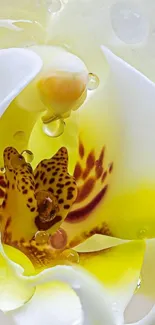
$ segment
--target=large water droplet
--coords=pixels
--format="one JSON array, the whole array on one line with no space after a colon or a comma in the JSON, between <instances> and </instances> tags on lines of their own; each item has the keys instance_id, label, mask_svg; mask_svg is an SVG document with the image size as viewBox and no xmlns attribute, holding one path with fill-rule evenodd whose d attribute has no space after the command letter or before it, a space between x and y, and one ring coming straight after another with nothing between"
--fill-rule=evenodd
<instances>
[{"instance_id":1,"label":"large water droplet","mask_svg":"<svg viewBox=\"0 0 155 325\"><path fill-rule=\"evenodd\" d=\"M36 197L38 208L39 218L41 222L45 223L54 219L56 215L59 210L59 209L58 205L57 200L52 193L47 192L49 191L45 191L41 190L43 191L39 191L36 193Z\"/></svg>"},{"instance_id":2,"label":"large water droplet","mask_svg":"<svg viewBox=\"0 0 155 325\"><path fill-rule=\"evenodd\" d=\"M26 136L24 131L17 131L13 136L14 140L20 143L25 143L26 141Z\"/></svg>"},{"instance_id":3,"label":"large water droplet","mask_svg":"<svg viewBox=\"0 0 155 325\"><path fill-rule=\"evenodd\" d=\"M65 231L66 230L64 230L60 228L60 229L57 230L56 233L51 236L50 239L51 246L56 249L62 249L66 246L67 242L67 235Z\"/></svg>"},{"instance_id":4,"label":"large water droplet","mask_svg":"<svg viewBox=\"0 0 155 325\"><path fill-rule=\"evenodd\" d=\"M62 257L68 261L72 263L79 263L79 255L75 250L71 249L67 249L62 252Z\"/></svg>"},{"instance_id":5,"label":"large water droplet","mask_svg":"<svg viewBox=\"0 0 155 325\"><path fill-rule=\"evenodd\" d=\"M111 9L111 21L113 29L117 36L124 42L130 44L135 44L143 41L147 36L149 32L149 24L146 18L142 13L140 10L134 3L126 1L120 1L113 5Z\"/></svg>"},{"instance_id":6,"label":"large water droplet","mask_svg":"<svg viewBox=\"0 0 155 325\"><path fill-rule=\"evenodd\" d=\"M92 73L89 73L88 79L89 77L88 81L88 85L87 86L88 90L95 90L99 85L99 81L100 83L98 76Z\"/></svg>"},{"instance_id":7,"label":"large water droplet","mask_svg":"<svg viewBox=\"0 0 155 325\"><path fill-rule=\"evenodd\" d=\"M137 234L138 239L143 239L147 238L147 229L143 228L144 229L140 229Z\"/></svg>"},{"instance_id":8,"label":"large water droplet","mask_svg":"<svg viewBox=\"0 0 155 325\"><path fill-rule=\"evenodd\" d=\"M55 13L59 11L60 11L62 4L60 0L47 0L46 5L47 3L48 11L51 13Z\"/></svg>"},{"instance_id":9,"label":"large water droplet","mask_svg":"<svg viewBox=\"0 0 155 325\"><path fill-rule=\"evenodd\" d=\"M47 243L49 239L49 234L47 232L43 231L39 231L37 232L36 232L35 236L35 240L37 244L43 245Z\"/></svg>"},{"instance_id":10,"label":"large water droplet","mask_svg":"<svg viewBox=\"0 0 155 325\"><path fill-rule=\"evenodd\" d=\"M63 134L65 126L65 122L61 119L57 119L59 120L55 120L45 124L44 122L43 125L43 129L44 133L50 137L58 137Z\"/></svg>"},{"instance_id":11,"label":"large water droplet","mask_svg":"<svg viewBox=\"0 0 155 325\"><path fill-rule=\"evenodd\" d=\"M31 163L33 161L34 157L33 153L29 150L24 150L25 151L22 151L21 155L26 159L24 160L28 163Z\"/></svg>"}]
</instances>

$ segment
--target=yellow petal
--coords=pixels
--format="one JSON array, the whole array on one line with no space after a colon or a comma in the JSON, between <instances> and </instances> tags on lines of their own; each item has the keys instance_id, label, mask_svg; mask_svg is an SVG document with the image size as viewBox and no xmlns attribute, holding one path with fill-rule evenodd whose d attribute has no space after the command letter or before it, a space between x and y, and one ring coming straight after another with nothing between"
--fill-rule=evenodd
<instances>
[{"instance_id":1,"label":"yellow petal","mask_svg":"<svg viewBox=\"0 0 155 325\"><path fill-rule=\"evenodd\" d=\"M36 288L27 286L26 281L20 278L20 274L24 272L25 267L25 275L30 275L34 274L34 269L31 263L24 254L12 247L4 245L4 251L1 245L0 252L0 308L2 311L6 311L14 309L19 307L29 300L32 296Z\"/></svg>"},{"instance_id":2,"label":"yellow petal","mask_svg":"<svg viewBox=\"0 0 155 325\"><path fill-rule=\"evenodd\" d=\"M115 169L115 163L114 159L116 152L117 137L115 120L113 116L109 114L109 109L110 102L107 106L107 93L103 92L102 83L91 98L90 97L82 108L79 114L79 136L78 155L74 170L74 176L76 180L78 188L78 196L73 206L64 223L64 228L68 233L69 242L72 247L78 244L83 240L96 233L113 236L113 234L107 222L104 207L106 202L110 196L112 182ZM113 140L115 137L115 145Z\"/></svg>"},{"instance_id":3,"label":"yellow petal","mask_svg":"<svg viewBox=\"0 0 155 325\"><path fill-rule=\"evenodd\" d=\"M113 302L118 300L120 304L120 308L124 311L134 292L136 288L140 274L141 269L143 261L145 250L145 243L140 241L134 241L127 243L98 252L90 253L80 253L79 256L80 260L80 264L90 272L96 276L100 282L102 282L104 286L107 290L110 295Z\"/></svg>"},{"instance_id":4,"label":"yellow petal","mask_svg":"<svg viewBox=\"0 0 155 325\"><path fill-rule=\"evenodd\" d=\"M108 236L104 235L96 234L85 240L85 241L74 247L74 250L80 253L94 252L109 248L126 243L128 241L113 237Z\"/></svg>"}]
</instances>

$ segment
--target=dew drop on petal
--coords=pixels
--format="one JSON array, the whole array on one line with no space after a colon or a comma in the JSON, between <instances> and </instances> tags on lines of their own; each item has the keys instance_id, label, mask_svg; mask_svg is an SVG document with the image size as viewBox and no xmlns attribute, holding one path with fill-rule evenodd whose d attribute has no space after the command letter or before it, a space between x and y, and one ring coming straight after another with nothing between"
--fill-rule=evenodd
<instances>
[{"instance_id":1,"label":"dew drop on petal","mask_svg":"<svg viewBox=\"0 0 155 325\"><path fill-rule=\"evenodd\" d=\"M45 124L44 122L43 125L43 129L44 133L50 137L58 137L63 134L65 126L65 122L61 119L57 119L59 120L55 120Z\"/></svg>"},{"instance_id":2,"label":"dew drop on petal","mask_svg":"<svg viewBox=\"0 0 155 325\"><path fill-rule=\"evenodd\" d=\"M25 143L26 141L26 135L24 131L17 131L13 136L14 140L20 143Z\"/></svg>"},{"instance_id":3,"label":"dew drop on petal","mask_svg":"<svg viewBox=\"0 0 155 325\"><path fill-rule=\"evenodd\" d=\"M56 215L59 210L58 204L56 199L53 194L52 194L47 191L41 190L43 191L38 191L36 194L37 205L38 207L39 219L44 223L48 222L54 219Z\"/></svg>"},{"instance_id":4,"label":"dew drop on petal","mask_svg":"<svg viewBox=\"0 0 155 325\"><path fill-rule=\"evenodd\" d=\"M143 41L147 36L149 32L149 24L146 18L139 8L133 3L128 1L122 1L115 3L111 8L111 22L113 29L115 33L119 38L121 40L126 43L131 44L135 44Z\"/></svg>"},{"instance_id":5,"label":"dew drop on petal","mask_svg":"<svg viewBox=\"0 0 155 325\"><path fill-rule=\"evenodd\" d=\"M143 239L147 238L147 229L143 228L144 229L140 229L137 234L138 239Z\"/></svg>"},{"instance_id":6,"label":"dew drop on petal","mask_svg":"<svg viewBox=\"0 0 155 325\"><path fill-rule=\"evenodd\" d=\"M135 291L135 293L140 289L142 280L141 275L138 280L137 285Z\"/></svg>"},{"instance_id":7,"label":"dew drop on petal","mask_svg":"<svg viewBox=\"0 0 155 325\"><path fill-rule=\"evenodd\" d=\"M57 233L54 233L54 234L50 236L50 243L53 248L58 249L62 249L66 246L67 242L67 235L65 231L66 230L64 230L60 228L60 229L55 232Z\"/></svg>"},{"instance_id":8,"label":"dew drop on petal","mask_svg":"<svg viewBox=\"0 0 155 325\"><path fill-rule=\"evenodd\" d=\"M60 0L47 0L46 4L47 4L48 9L49 13L55 13L59 11L60 11L62 5Z\"/></svg>"},{"instance_id":9,"label":"dew drop on petal","mask_svg":"<svg viewBox=\"0 0 155 325\"><path fill-rule=\"evenodd\" d=\"M3 173L3 175L6 171L5 167L1 167L0 169L0 173Z\"/></svg>"},{"instance_id":10,"label":"dew drop on petal","mask_svg":"<svg viewBox=\"0 0 155 325\"><path fill-rule=\"evenodd\" d=\"M88 82L87 86L88 90L95 90L99 85L99 81L100 83L98 76L92 73L89 73L88 78Z\"/></svg>"},{"instance_id":11,"label":"dew drop on petal","mask_svg":"<svg viewBox=\"0 0 155 325\"><path fill-rule=\"evenodd\" d=\"M34 157L33 153L29 150L24 150L25 151L22 151L21 155L26 159L24 160L28 163L31 163L33 161Z\"/></svg>"},{"instance_id":12,"label":"dew drop on petal","mask_svg":"<svg viewBox=\"0 0 155 325\"><path fill-rule=\"evenodd\" d=\"M43 231L39 231L37 232L36 232L35 236L35 240L37 244L43 245L47 243L49 239L49 234L47 232Z\"/></svg>"},{"instance_id":13,"label":"dew drop on petal","mask_svg":"<svg viewBox=\"0 0 155 325\"><path fill-rule=\"evenodd\" d=\"M64 258L68 261L72 263L79 263L79 255L75 250L71 249L67 249L63 251L62 256Z\"/></svg>"}]
</instances>

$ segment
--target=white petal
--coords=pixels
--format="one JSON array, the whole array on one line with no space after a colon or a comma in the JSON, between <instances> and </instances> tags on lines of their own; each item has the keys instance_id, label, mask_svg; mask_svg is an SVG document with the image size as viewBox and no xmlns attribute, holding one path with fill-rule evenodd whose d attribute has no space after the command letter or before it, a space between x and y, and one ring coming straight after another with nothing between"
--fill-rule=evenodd
<instances>
[{"instance_id":1,"label":"white petal","mask_svg":"<svg viewBox=\"0 0 155 325\"><path fill-rule=\"evenodd\" d=\"M44 324L49 325L53 324L54 325L83 325L83 314L81 305L80 301L78 297L73 290L67 286L62 284L46 283L38 286L34 295L30 301L22 307L10 313L13 319L15 325L42 325Z\"/></svg>"},{"instance_id":2,"label":"white petal","mask_svg":"<svg viewBox=\"0 0 155 325\"><path fill-rule=\"evenodd\" d=\"M154 325L155 323L155 307L153 307L151 311L142 319L135 323L132 323L132 325Z\"/></svg>"},{"instance_id":3,"label":"white petal","mask_svg":"<svg viewBox=\"0 0 155 325\"><path fill-rule=\"evenodd\" d=\"M1 90L0 95L0 117L2 115L11 102L28 84L39 72L42 66L42 61L39 56L32 51L25 49L12 48L10 49L4 49L0 50L0 86Z\"/></svg>"},{"instance_id":4,"label":"white petal","mask_svg":"<svg viewBox=\"0 0 155 325\"><path fill-rule=\"evenodd\" d=\"M15 325L12 319L12 318L7 315L6 315L2 312L0 310L0 324L3 325Z\"/></svg>"},{"instance_id":5,"label":"white petal","mask_svg":"<svg viewBox=\"0 0 155 325\"><path fill-rule=\"evenodd\" d=\"M125 311L124 317L125 319L125 323L133 323L138 322L138 321L143 319L145 316L149 314L154 305L154 301L149 297L145 296L139 292L139 289L136 294L134 294L132 298Z\"/></svg>"},{"instance_id":6,"label":"white petal","mask_svg":"<svg viewBox=\"0 0 155 325\"><path fill-rule=\"evenodd\" d=\"M155 283L154 279L155 257L155 239L151 239L146 241L146 250L143 265L141 272L141 283L140 287L137 292L133 297L125 313L125 318L127 323L131 322L136 324L139 325L153 325L155 322Z\"/></svg>"},{"instance_id":7,"label":"white petal","mask_svg":"<svg viewBox=\"0 0 155 325\"><path fill-rule=\"evenodd\" d=\"M122 323L123 319L123 316L118 303L117 305L117 300L115 303L111 303L111 299L108 295L107 290L92 276L83 269L77 267L63 266L56 266L56 267L44 271L37 276L28 278L28 281L31 281L33 285L38 285L42 283L46 283L51 281L59 281L67 283L76 292L80 299L83 308L84 314L84 319L86 320L86 324L92 325L96 324L101 325L104 323L109 325Z\"/></svg>"},{"instance_id":8,"label":"white petal","mask_svg":"<svg viewBox=\"0 0 155 325\"><path fill-rule=\"evenodd\" d=\"M127 181L129 184L135 180L135 182L144 180L144 177L154 184L155 174L155 150L153 150L153 145L155 142L155 130L154 126L155 112L155 84L153 83L147 78L124 61L115 55L104 46L101 47L110 67L110 72L108 82L110 88L116 101L115 109L117 109L121 129L120 134L122 135L121 140L122 154L119 158L119 167L121 172L123 183ZM121 187L121 182L119 178L119 183Z\"/></svg>"}]
</instances>

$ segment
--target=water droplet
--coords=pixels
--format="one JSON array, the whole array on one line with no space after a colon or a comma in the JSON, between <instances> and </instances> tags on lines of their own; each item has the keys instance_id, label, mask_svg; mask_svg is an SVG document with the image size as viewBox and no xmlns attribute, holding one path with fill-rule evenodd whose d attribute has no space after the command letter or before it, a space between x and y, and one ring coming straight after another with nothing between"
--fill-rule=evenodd
<instances>
[{"instance_id":1,"label":"water droplet","mask_svg":"<svg viewBox=\"0 0 155 325\"><path fill-rule=\"evenodd\" d=\"M147 236L147 229L143 228L144 229L140 229L137 234L137 237L140 239L145 239Z\"/></svg>"},{"instance_id":2,"label":"water droplet","mask_svg":"<svg viewBox=\"0 0 155 325\"><path fill-rule=\"evenodd\" d=\"M3 173L3 175L6 171L5 167L1 167L0 169L0 173Z\"/></svg>"},{"instance_id":3,"label":"water droplet","mask_svg":"<svg viewBox=\"0 0 155 325\"><path fill-rule=\"evenodd\" d=\"M48 11L51 13L55 13L59 11L60 11L60 10L62 6L62 4L60 0L47 0L47 2L46 2L48 7Z\"/></svg>"},{"instance_id":4,"label":"water droplet","mask_svg":"<svg viewBox=\"0 0 155 325\"><path fill-rule=\"evenodd\" d=\"M11 160L11 164L13 168L18 168L16 167L23 166L25 163L25 161L22 155L15 155Z\"/></svg>"},{"instance_id":5,"label":"water droplet","mask_svg":"<svg viewBox=\"0 0 155 325\"><path fill-rule=\"evenodd\" d=\"M37 244L43 245L47 243L49 239L49 234L47 232L43 231L39 231L37 232L36 232L35 236L35 240Z\"/></svg>"},{"instance_id":6,"label":"water droplet","mask_svg":"<svg viewBox=\"0 0 155 325\"><path fill-rule=\"evenodd\" d=\"M44 133L50 137L58 137L63 134L65 125L65 122L61 119L57 119L59 120L55 120L48 123L47 124L43 123L43 129Z\"/></svg>"},{"instance_id":7,"label":"water droplet","mask_svg":"<svg viewBox=\"0 0 155 325\"><path fill-rule=\"evenodd\" d=\"M33 153L29 150L24 150L25 151L22 151L21 155L26 159L24 160L28 163L31 163L33 161L34 157Z\"/></svg>"},{"instance_id":8,"label":"water droplet","mask_svg":"<svg viewBox=\"0 0 155 325\"><path fill-rule=\"evenodd\" d=\"M96 77L98 76L92 73L89 73L88 85L87 86L88 90L94 90L99 86L99 82L100 82L98 77Z\"/></svg>"},{"instance_id":9,"label":"water droplet","mask_svg":"<svg viewBox=\"0 0 155 325\"><path fill-rule=\"evenodd\" d=\"M141 275L138 280L137 285L135 291L135 293L140 289L142 280Z\"/></svg>"},{"instance_id":10,"label":"water droplet","mask_svg":"<svg viewBox=\"0 0 155 325\"><path fill-rule=\"evenodd\" d=\"M26 135L24 131L17 131L13 136L15 141L16 141L20 143L25 143L26 141Z\"/></svg>"},{"instance_id":11,"label":"water droplet","mask_svg":"<svg viewBox=\"0 0 155 325\"><path fill-rule=\"evenodd\" d=\"M67 249L62 252L62 257L66 259L68 261L72 263L79 263L79 255L75 250L71 249Z\"/></svg>"},{"instance_id":12,"label":"water droplet","mask_svg":"<svg viewBox=\"0 0 155 325\"><path fill-rule=\"evenodd\" d=\"M117 36L124 42L130 44L135 44L143 41L147 36L149 32L149 24L145 17L141 12L139 8L133 3L126 1L120 1L113 5L111 9L111 21L113 29Z\"/></svg>"},{"instance_id":13,"label":"water droplet","mask_svg":"<svg viewBox=\"0 0 155 325\"><path fill-rule=\"evenodd\" d=\"M67 242L67 235L65 231L66 230L64 230L60 228L60 229L57 230L55 234L51 235L50 240L51 246L56 249L62 249L66 246Z\"/></svg>"},{"instance_id":14,"label":"water droplet","mask_svg":"<svg viewBox=\"0 0 155 325\"><path fill-rule=\"evenodd\" d=\"M45 223L54 219L56 215L59 210L59 209L58 205L57 200L52 193L50 193L46 191L39 191L36 193L36 197L38 208L39 218L41 222Z\"/></svg>"}]
</instances>

